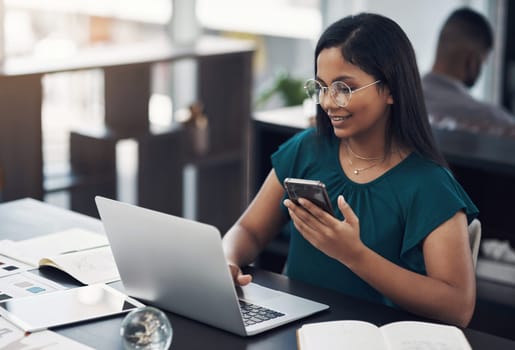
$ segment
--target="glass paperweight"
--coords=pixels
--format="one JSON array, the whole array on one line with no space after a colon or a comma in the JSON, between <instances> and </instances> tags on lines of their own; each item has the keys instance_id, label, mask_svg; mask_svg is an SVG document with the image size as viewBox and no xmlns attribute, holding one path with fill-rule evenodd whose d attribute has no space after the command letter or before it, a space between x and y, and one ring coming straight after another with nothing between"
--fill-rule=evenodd
<instances>
[{"instance_id":1,"label":"glass paperweight","mask_svg":"<svg viewBox=\"0 0 515 350\"><path fill-rule=\"evenodd\" d=\"M128 350L163 350L169 348L172 340L173 331L170 323L165 313L158 309L153 307L144 307L132 311L123 319L120 331L124 348Z\"/></svg>"}]
</instances>

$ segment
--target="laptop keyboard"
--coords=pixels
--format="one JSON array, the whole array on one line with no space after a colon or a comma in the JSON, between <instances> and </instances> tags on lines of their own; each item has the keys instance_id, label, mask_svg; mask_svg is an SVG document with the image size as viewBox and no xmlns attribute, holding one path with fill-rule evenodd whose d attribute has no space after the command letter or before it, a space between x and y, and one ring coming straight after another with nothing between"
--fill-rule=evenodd
<instances>
[{"instance_id":1,"label":"laptop keyboard","mask_svg":"<svg viewBox=\"0 0 515 350\"><path fill-rule=\"evenodd\" d=\"M253 304L246 302L242 300L239 300L241 310L245 326L248 326L282 316L285 314L270 309Z\"/></svg>"}]
</instances>

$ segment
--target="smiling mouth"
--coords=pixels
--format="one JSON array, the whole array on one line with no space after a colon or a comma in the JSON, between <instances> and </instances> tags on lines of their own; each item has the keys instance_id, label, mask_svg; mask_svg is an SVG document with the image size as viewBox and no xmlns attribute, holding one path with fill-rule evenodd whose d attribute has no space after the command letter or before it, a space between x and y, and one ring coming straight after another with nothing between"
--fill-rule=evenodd
<instances>
[{"instance_id":1,"label":"smiling mouth","mask_svg":"<svg viewBox=\"0 0 515 350\"><path fill-rule=\"evenodd\" d=\"M334 117L330 117L331 121L333 121L337 122L346 120L352 117L352 113L351 115L343 116Z\"/></svg>"}]
</instances>

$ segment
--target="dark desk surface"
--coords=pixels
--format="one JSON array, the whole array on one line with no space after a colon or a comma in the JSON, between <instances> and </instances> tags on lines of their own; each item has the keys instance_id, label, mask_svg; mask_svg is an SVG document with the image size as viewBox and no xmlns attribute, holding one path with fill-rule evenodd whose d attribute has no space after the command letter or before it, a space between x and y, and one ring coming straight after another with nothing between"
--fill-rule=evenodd
<instances>
[{"instance_id":1,"label":"dark desk surface","mask_svg":"<svg viewBox=\"0 0 515 350\"><path fill-rule=\"evenodd\" d=\"M331 305L330 310L250 338L243 338L199 323L168 312L173 329L172 349L202 349L214 347L218 349L296 349L295 330L305 323L344 319L363 320L379 325L400 320L419 320L421 319L408 313L381 305L371 303L345 296L341 294L307 285L267 271L248 268L254 276L255 281L266 286L316 300ZM101 225L97 220L30 199L23 199L0 205L0 239L22 239L73 227L79 227L102 232ZM119 316L71 326L55 328L56 332L98 349L123 349L119 334L119 329L123 316ZM468 329L463 330L473 349L515 349L515 341ZM51 278L66 285L76 285L72 279L55 270L42 270L37 273ZM114 283L114 287L121 288L121 283Z\"/></svg>"}]
</instances>

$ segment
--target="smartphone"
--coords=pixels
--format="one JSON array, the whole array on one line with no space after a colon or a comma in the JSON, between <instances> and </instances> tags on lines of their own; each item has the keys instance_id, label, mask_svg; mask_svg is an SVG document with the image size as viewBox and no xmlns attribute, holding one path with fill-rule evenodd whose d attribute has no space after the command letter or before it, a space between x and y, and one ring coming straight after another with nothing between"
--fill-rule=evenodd
<instances>
[{"instance_id":1,"label":"smartphone","mask_svg":"<svg viewBox=\"0 0 515 350\"><path fill-rule=\"evenodd\" d=\"M325 184L320 181L294 178L286 178L284 181L284 187L289 197L294 203L298 204L298 199L301 197L309 200L333 216L333 211L331 203L328 196Z\"/></svg>"},{"instance_id":2,"label":"smartphone","mask_svg":"<svg viewBox=\"0 0 515 350\"><path fill-rule=\"evenodd\" d=\"M12 299L0 303L0 315L13 323L25 331L31 332L62 325L123 313L145 305L125 295L113 288L103 284L94 284L85 286L38 295Z\"/></svg>"}]
</instances>

